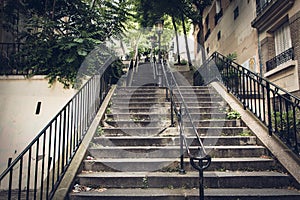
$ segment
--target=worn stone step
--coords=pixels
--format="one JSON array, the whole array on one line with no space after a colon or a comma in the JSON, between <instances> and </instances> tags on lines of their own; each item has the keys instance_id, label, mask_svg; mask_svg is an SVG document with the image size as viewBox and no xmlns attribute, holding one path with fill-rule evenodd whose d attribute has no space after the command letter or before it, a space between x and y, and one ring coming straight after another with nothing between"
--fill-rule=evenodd
<instances>
[{"instance_id":1,"label":"worn stone step","mask_svg":"<svg viewBox=\"0 0 300 200\"><path fill-rule=\"evenodd\" d=\"M133 107L133 108L126 106L128 107L120 107L114 106L110 108L111 113L140 113L138 112L145 113L156 113L169 112L169 108L167 107L160 107L156 106L150 107Z\"/></svg>"},{"instance_id":2,"label":"worn stone step","mask_svg":"<svg viewBox=\"0 0 300 200\"><path fill-rule=\"evenodd\" d=\"M195 99L203 97L220 97L220 95L218 93L214 92L208 92L210 91L205 92L201 92L187 91L180 91L180 94L178 91L174 91L173 93L176 98L177 96L177 98L181 96L185 98L195 98Z\"/></svg>"},{"instance_id":3,"label":"worn stone step","mask_svg":"<svg viewBox=\"0 0 300 200\"><path fill-rule=\"evenodd\" d=\"M95 145L89 148L89 152L92 157L97 158L180 158L180 146L108 146L104 147ZM234 157L259 157L264 155L268 155L267 150L262 146L255 145L239 146L232 146L226 145L228 146L205 146L206 152L213 157L223 158ZM198 155L198 146L190 146L190 152L194 155ZM184 154L186 155L186 151Z\"/></svg>"},{"instance_id":4,"label":"worn stone step","mask_svg":"<svg viewBox=\"0 0 300 200\"><path fill-rule=\"evenodd\" d=\"M126 128L126 127L130 128L137 127L163 127L167 125L165 124L170 124L169 120L136 120L130 119L132 120L121 120L117 121L113 120L114 121L106 120L105 123L107 124L114 127Z\"/></svg>"},{"instance_id":5,"label":"worn stone step","mask_svg":"<svg viewBox=\"0 0 300 200\"><path fill-rule=\"evenodd\" d=\"M136 121L143 120L165 120L170 119L170 114L168 113L159 114L157 113L134 113L136 114L130 113L108 113L110 114L106 114L106 119L111 120L132 120Z\"/></svg>"},{"instance_id":6,"label":"worn stone step","mask_svg":"<svg viewBox=\"0 0 300 200\"><path fill-rule=\"evenodd\" d=\"M112 100L113 103L118 102L147 102L164 102L166 101L165 96L159 97L155 97L151 96L147 97L132 97L124 96L120 96L118 97L113 97Z\"/></svg>"},{"instance_id":7,"label":"worn stone step","mask_svg":"<svg viewBox=\"0 0 300 200\"><path fill-rule=\"evenodd\" d=\"M112 101L115 102L121 102L119 101L127 102L131 101L134 102L157 102L166 101L166 100L165 96L159 97L133 97L123 96L119 96L117 97L113 97ZM196 98L194 97L184 97L184 101L187 102L201 102L205 101L220 102L224 100L222 98L218 96L206 97L201 97L201 96ZM177 100L176 102L178 102Z\"/></svg>"},{"instance_id":8,"label":"worn stone step","mask_svg":"<svg viewBox=\"0 0 300 200\"><path fill-rule=\"evenodd\" d=\"M190 97L184 97L184 101L187 103L192 102L194 103L197 102L195 103L199 102L197 103L204 102L223 102L223 99L220 97L196 97L198 98ZM181 100L179 101L176 100L175 102L178 103L176 102L181 102Z\"/></svg>"},{"instance_id":9,"label":"worn stone step","mask_svg":"<svg viewBox=\"0 0 300 200\"><path fill-rule=\"evenodd\" d=\"M177 172L88 172L82 173L77 176L81 185L98 188L98 187L111 188L165 188L169 187L176 188L197 188L199 180L198 179L199 173L192 171L182 175ZM283 173L268 171L251 172L239 171L228 172L206 171L204 174L204 183L205 187L214 188L279 188L291 186L293 181L290 176Z\"/></svg>"},{"instance_id":10,"label":"worn stone step","mask_svg":"<svg viewBox=\"0 0 300 200\"><path fill-rule=\"evenodd\" d=\"M170 119L170 113L137 113L133 114L127 113L110 113L106 115L109 120L126 120L130 119L139 120L165 120ZM227 114L219 112L221 113L191 113L191 115L192 119L197 120L219 119L225 119Z\"/></svg>"},{"instance_id":11,"label":"worn stone step","mask_svg":"<svg viewBox=\"0 0 300 200\"><path fill-rule=\"evenodd\" d=\"M83 163L83 171L95 171L93 172L101 171L107 171L140 172L164 171L167 172L178 172L180 168L180 159L162 158L153 158L149 159L141 158L117 158L113 159L101 159L85 160ZM228 170L232 171L235 170L250 171L265 170L269 170L274 168L274 160L267 158L258 158L246 157L244 158L212 158L212 163L206 171L224 171ZM184 169L187 171L196 171L191 165L189 159L184 159Z\"/></svg>"},{"instance_id":12,"label":"worn stone step","mask_svg":"<svg viewBox=\"0 0 300 200\"><path fill-rule=\"evenodd\" d=\"M166 96L166 94L162 92L156 93L157 92L149 93L143 93L140 92L136 93L118 93L114 95L113 94L113 98L115 98L115 99L127 97L128 98L147 98L152 97L161 98L165 98Z\"/></svg>"},{"instance_id":13,"label":"worn stone step","mask_svg":"<svg viewBox=\"0 0 300 200\"><path fill-rule=\"evenodd\" d=\"M116 107L150 107L156 105L165 105L169 107L170 107L170 103L166 101L164 102L136 102L132 101L128 102L116 101L117 102L112 102L112 105ZM198 106L207 107L211 106L216 107L220 107L220 106L224 107L224 106L223 102L216 102L208 101L204 102L204 101L202 102L186 102L186 105L189 107L196 107Z\"/></svg>"},{"instance_id":14,"label":"worn stone step","mask_svg":"<svg viewBox=\"0 0 300 200\"><path fill-rule=\"evenodd\" d=\"M139 126L146 127L144 126L150 127L154 127L158 126L162 124L162 121L160 120L136 120L130 119L132 120L121 120L115 121L117 120L106 121L106 123L112 126L117 127L135 127ZM195 126L202 127L229 127L244 126L244 124L242 121L238 120L196 120L193 122Z\"/></svg>"},{"instance_id":15,"label":"worn stone step","mask_svg":"<svg viewBox=\"0 0 300 200\"><path fill-rule=\"evenodd\" d=\"M104 146L170 146L179 145L179 137L135 137L130 136L126 137L95 137L92 143ZM254 145L258 142L255 136L201 136L200 138L205 145L207 144L224 145L222 146L229 145ZM192 146L198 145L198 142L195 137L187 137L187 142Z\"/></svg>"},{"instance_id":16,"label":"worn stone step","mask_svg":"<svg viewBox=\"0 0 300 200\"><path fill-rule=\"evenodd\" d=\"M128 97L132 96L134 97L138 97L151 96L149 95L160 97L164 97L165 95L166 90L162 89L157 89L159 90L119 90L115 92L113 96L116 97L126 96Z\"/></svg>"},{"instance_id":17,"label":"worn stone step","mask_svg":"<svg viewBox=\"0 0 300 200\"><path fill-rule=\"evenodd\" d=\"M119 86L118 85L117 90L152 90L163 89L165 88L161 88L157 86Z\"/></svg>"},{"instance_id":18,"label":"worn stone step","mask_svg":"<svg viewBox=\"0 0 300 200\"><path fill-rule=\"evenodd\" d=\"M108 135L125 136L132 136L137 135L144 136L142 135L148 136L152 135L152 136L156 135L157 136L161 134L165 134L164 135L168 134L179 133L179 131L177 127L170 127L164 126L166 127L132 127L134 128L128 127L104 128L103 128L105 135L110 136ZM244 133L247 129L246 127L196 127L196 129L199 135L209 135L213 136L232 135L239 135ZM186 135L195 135L194 130L191 125L187 127L185 127L184 131Z\"/></svg>"},{"instance_id":19,"label":"worn stone step","mask_svg":"<svg viewBox=\"0 0 300 200\"><path fill-rule=\"evenodd\" d=\"M105 200L166 200L199 200L199 190L195 188L191 189L179 188L179 189L168 187L162 189L156 188L151 188L143 189L139 188L131 189L117 189L109 188L94 190L86 192L74 193L74 192L70 194L70 200L76 200L89 199L94 200L98 199ZM223 188L205 188L204 191L205 196L205 200L239 200L237 199L246 200L256 200L260 199L267 200L273 200L277 199L284 200L299 200L300 196L300 192L295 190L273 188L261 189L241 188L243 189Z\"/></svg>"}]
</instances>

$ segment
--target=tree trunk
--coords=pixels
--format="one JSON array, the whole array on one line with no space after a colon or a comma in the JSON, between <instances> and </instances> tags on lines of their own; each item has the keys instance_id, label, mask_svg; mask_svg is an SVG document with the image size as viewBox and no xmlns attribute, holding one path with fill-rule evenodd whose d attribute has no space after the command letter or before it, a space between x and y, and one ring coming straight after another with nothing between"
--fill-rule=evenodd
<instances>
[{"instance_id":1,"label":"tree trunk","mask_svg":"<svg viewBox=\"0 0 300 200\"><path fill-rule=\"evenodd\" d=\"M187 34L185 25L184 16L182 13L181 15L182 24L183 28L185 41L186 47L187 56L188 58L188 62L189 66L193 66L192 65L189 49L187 37Z\"/></svg>"},{"instance_id":2,"label":"tree trunk","mask_svg":"<svg viewBox=\"0 0 300 200\"><path fill-rule=\"evenodd\" d=\"M179 42L177 28L174 16L172 14L172 21L175 33L176 40L177 54L177 63L179 64L181 63L180 59L180 55Z\"/></svg>"},{"instance_id":3,"label":"tree trunk","mask_svg":"<svg viewBox=\"0 0 300 200\"><path fill-rule=\"evenodd\" d=\"M206 60L206 57L204 45L204 38L203 25L199 23L198 25L199 27L199 32L197 34L197 44L198 44L197 48L197 52L200 52L201 53L201 57L202 63Z\"/></svg>"}]
</instances>

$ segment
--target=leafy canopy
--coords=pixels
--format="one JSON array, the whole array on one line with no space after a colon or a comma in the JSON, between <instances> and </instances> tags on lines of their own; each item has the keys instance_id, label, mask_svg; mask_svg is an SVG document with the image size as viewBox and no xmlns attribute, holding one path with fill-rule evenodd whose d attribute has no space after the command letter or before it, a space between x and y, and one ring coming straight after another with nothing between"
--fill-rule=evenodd
<instances>
[{"instance_id":1,"label":"leafy canopy","mask_svg":"<svg viewBox=\"0 0 300 200\"><path fill-rule=\"evenodd\" d=\"M125 1L97 0L26 0L20 1L10 0L5 7L4 11L5 15L4 19L6 19L5 28L16 35L16 30L18 30L17 41L24 43L22 49L18 56L22 57L20 67L31 70L33 74L47 74L50 84L56 80L62 82L67 87L73 85L76 78L77 72L85 58L97 45L102 43L108 38L122 34L124 29L124 25L130 13L127 12L127 5ZM18 17L20 19L18 24L14 23Z\"/></svg>"}]
</instances>

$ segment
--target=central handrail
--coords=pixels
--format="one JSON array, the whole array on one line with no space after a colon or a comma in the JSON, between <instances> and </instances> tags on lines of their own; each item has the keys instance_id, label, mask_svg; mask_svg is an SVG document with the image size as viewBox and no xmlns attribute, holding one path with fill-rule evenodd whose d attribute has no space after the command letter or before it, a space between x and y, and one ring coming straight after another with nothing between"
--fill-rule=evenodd
<instances>
[{"instance_id":1,"label":"central handrail","mask_svg":"<svg viewBox=\"0 0 300 200\"><path fill-rule=\"evenodd\" d=\"M184 158L183 145L184 143L187 154L190 159L190 162L193 167L199 171L199 194L200 200L204 200L204 188L203 171L209 167L211 163L211 157L207 153L204 146L202 141L195 126L191 115L188 109L188 107L180 90L175 77L171 71L169 66L167 67L164 64L164 62L161 62L161 67L166 85L167 89L170 93L171 113L171 124L174 125L173 116L173 112L175 112L180 130L180 154L181 152L180 159L181 159L180 164L180 174L185 174L184 163ZM193 155L190 150L189 144L188 144L186 136L184 132L183 119L182 119L184 115L187 115L189 121L191 125L196 138L199 143L198 150L198 155ZM178 91L179 97L180 107L178 109L174 99L177 96L174 96L174 87ZM170 77L168 79L167 68L169 73ZM184 109L184 114L183 112Z\"/></svg>"}]
</instances>

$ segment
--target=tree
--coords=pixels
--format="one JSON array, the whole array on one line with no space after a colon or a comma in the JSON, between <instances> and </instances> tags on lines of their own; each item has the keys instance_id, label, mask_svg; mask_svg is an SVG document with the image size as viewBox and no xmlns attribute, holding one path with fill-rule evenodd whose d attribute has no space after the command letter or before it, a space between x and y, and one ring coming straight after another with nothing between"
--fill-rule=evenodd
<instances>
[{"instance_id":1,"label":"tree","mask_svg":"<svg viewBox=\"0 0 300 200\"><path fill-rule=\"evenodd\" d=\"M45 74L49 79L50 84L56 80L63 83L67 87L73 85L76 78L77 72L86 56L99 44L104 42L108 38L121 34L124 29L124 24L129 14L126 9L126 5L125 1L116 1L104 0L98 1L84 0L46 0L42 1L34 0L25 0L21 1L9 0L5 8L7 19L6 24L8 28L15 27L14 22L17 13L22 21L19 25L25 25L22 31L18 36L17 41L24 43L23 47L19 55L23 58L20 66L32 72L32 75L37 74Z\"/></svg>"},{"instance_id":2,"label":"tree","mask_svg":"<svg viewBox=\"0 0 300 200\"><path fill-rule=\"evenodd\" d=\"M154 22L158 19L163 17L164 15L168 15L172 17L173 27L177 35L177 31L176 20L180 20L184 33L186 48L188 60L189 65L192 65L191 61L188 44L187 37L187 33L185 23L186 18L191 20L195 24L202 24L202 19L203 11L206 6L210 5L211 0L201 0L203 1L195 0L170 0L166 1L156 0L148 1L142 0L138 4L137 2L138 8L137 16L138 15L142 25L146 26L153 26ZM177 59L180 60L180 57ZM203 43L204 45L204 40ZM177 44L178 46L178 41Z\"/></svg>"},{"instance_id":3,"label":"tree","mask_svg":"<svg viewBox=\"0 0 300 200\"><path fill-rule=\"evenodd\" d=\"M190 13L190 16L194 24L194 26L198 26L199 28L199 30L197 34L197 47L196 49L198 54L200 51L202 46L203 48L204 46L204 34L203 30L204 30L202 21L204 9L212 3L211 0L206 0L202 1L196 0L190 0L191 2L195 7L196 8L194 13ZM201 53L202 61L206 60L205 59L205 53L202 49Z\"/></svg>"}]
</instances>

